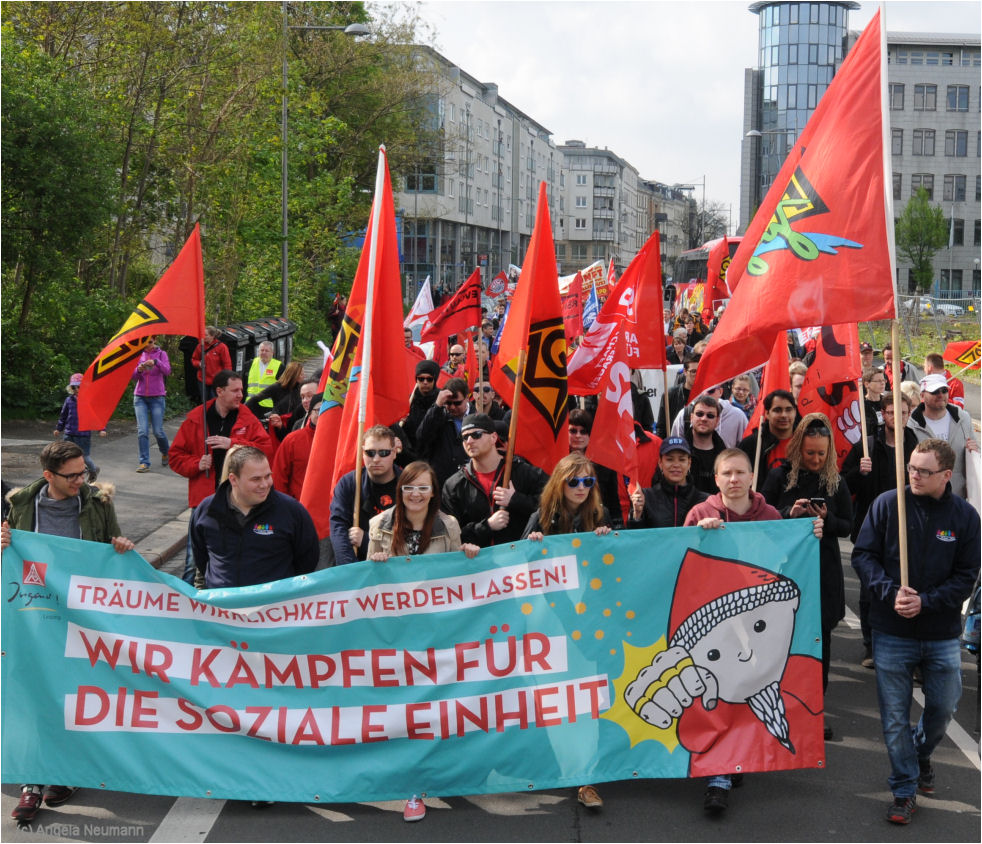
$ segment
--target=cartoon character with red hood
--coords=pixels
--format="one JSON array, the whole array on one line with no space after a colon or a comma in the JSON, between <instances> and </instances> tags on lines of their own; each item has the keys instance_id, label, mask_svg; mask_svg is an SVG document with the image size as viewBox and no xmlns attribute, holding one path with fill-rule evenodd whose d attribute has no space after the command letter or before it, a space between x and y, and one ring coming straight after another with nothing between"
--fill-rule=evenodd
<instances>
[{"instance_id":1,"label":"cartoon character with red hood","mask_svg":"<svg viewBox=\"0 0 982 844\"><path fill-rule=\"evenodd\" d=\"M666 730L678 718L678 740L690 753L689 776L712 776L725 773L796 767L813 767L824 758L821 676L821 660L808 655L790 654L800 595L798 584L784 576L741 562L707 555L690 549L684 559L677 578L669 620L669 647L657 654L625 691L625 700L637 716L653 726Z\"/></svg>"}]
</instances>

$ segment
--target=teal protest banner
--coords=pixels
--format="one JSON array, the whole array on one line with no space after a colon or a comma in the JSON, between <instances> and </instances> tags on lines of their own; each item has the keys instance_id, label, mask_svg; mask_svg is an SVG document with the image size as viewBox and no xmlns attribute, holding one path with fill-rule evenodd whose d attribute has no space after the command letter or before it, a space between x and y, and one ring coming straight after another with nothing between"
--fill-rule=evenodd
<instances>
[{"instance_id":1,"label":"teal protest banner","mask_svg":"<svg viewBox=\"0 0 982 844\"><path fill-rule=\"evenodd\" d=\"M133 552L119 556L107 545L19 532L3 555L2 761L5 781L59 783L133 792L279 801L336 802L403 798L411 792L444 795L541 789L639 777L678 777L823 765L818 548L808 520L727 525L722 531L691 528L561 536L480 551L475 560L452 554L356 564L256 587L202 592L155 570Z\"/></svg>"}]
</instances>

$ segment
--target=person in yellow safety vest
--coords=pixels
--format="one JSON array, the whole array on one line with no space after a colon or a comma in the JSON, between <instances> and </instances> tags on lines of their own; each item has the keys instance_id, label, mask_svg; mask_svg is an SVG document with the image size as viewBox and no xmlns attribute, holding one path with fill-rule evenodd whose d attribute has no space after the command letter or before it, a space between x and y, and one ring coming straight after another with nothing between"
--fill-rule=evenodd
<instances>
[{"instance_id":1,"label":"person in yellow safety vest","mask_svg":"<svg viewBox=\"0 0 982 844\"><path fill-rule=\"evenodd\" d=\"M258 355L252 361L248 372L247 385L248 383L247 396L251 397L257 394L270 385L274 383L282 371L282 363L272 357L273 353L273 344L268 341L263 341L258 348ZM266 399L260 402L260 406L268 410L273 410L273 399Z\"/></svg>"}]
</instances>

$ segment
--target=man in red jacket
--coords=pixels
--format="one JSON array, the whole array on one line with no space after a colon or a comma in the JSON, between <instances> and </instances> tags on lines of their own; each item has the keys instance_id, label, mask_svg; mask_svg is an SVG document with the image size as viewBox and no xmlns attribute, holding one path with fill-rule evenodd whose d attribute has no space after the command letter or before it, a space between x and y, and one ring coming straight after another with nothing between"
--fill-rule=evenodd
<instances>
[{"instance_id":1,"label":"man in red jacket","mask_svg":"<svg viewBox=\"0 0 982 844\"><path fill-rule=\"evenodd\" d=\"M288 434L278 449L273 464L273 481L276 489L299 500L309 460L321 403L321 399L315 399L310 405L306 421L303 427Z\"/></svg>"},{"instance_id":2,"label":"man in red jacket","mask_svg":"<svg viewBox=\"0 0 982 844\"><path fill-rule=\"evenodd\" d=\"M204 377L208 400L215 397L215 388L214 380L218 373L225 370L231 370L232 366L231 357L228 347L220 341L221 332L216 326L207 326L205 330L204 371ZM192 354L192 364L197 370L197 380L202 381L201 347L199 343L195 348Z\"/></svg>"},{"instance_id":3,"label":"man in red jacket","mask_svg":"<svg viewBox=\"0 0 982 844\"><path fill-rule=\"evenodd\" d=\"M189 412L177 433L169 451L169 465L172 470L188 479L188 504L193 508L210 495L214 494L219 486L225 454L233 444L251 445L261 449L271 460L274 455L273 445L260 420L242 403L243 387L241 376L232 370L222 370L216 374L213 381L216 397L203 406L195 408ZM189 552L185 572L185 580L194 575L193 561Z\"/></svg>"}]
</instances>

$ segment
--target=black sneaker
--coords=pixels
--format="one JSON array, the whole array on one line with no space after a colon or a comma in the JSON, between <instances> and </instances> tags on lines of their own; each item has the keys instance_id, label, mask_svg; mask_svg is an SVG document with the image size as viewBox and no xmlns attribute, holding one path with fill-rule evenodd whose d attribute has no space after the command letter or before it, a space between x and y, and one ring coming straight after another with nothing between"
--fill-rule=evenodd
<instances>
[{"instance_id":1,"label":"black sneaker","mask_svg":"<svg viewBox=\"0 0 982 844\"><path fill-rule=\"evenodd\" d=\"M25 824L33 820L41 807L42 793L39 786L24 786L21 795L18 805L11 811L11 817L18 821L19 824Z\"/></svg>"},{"instance_id":2,"label":"black sneaker","mask_svg":"<svg viewBox=\"0 0 982 844\"><path fill-rule=\"evenodd\" d=\"M719 815L726 811L728 807L728 790L717 786L708 786L705 792L704 799L704 810L708 813L715 815Z\"/></svg>"},{"instance_id":3,"label":"black sneaker","mask_svg":"<svg viewBox=\"0 0 982 844\"><path fill-rule=\"evenodd\" d=\"M918 790L921 794L928 795L933 795L935 791L935 773L932 765L930 759L918 759L920 771L918 781Z\"/></svg>"},{"instance_id":4,"label":"black sneaker","mask_svg":"<svg viewBox=\"0 0 982 844\"><path fill-rule=\"evenodd\" d=\"M908 797L895 797L893 802L886 814L886 819L890 822L896 824L905 825L910 823L912 814L916 811L916 796Z\"/></svg>"}]
</instances>

